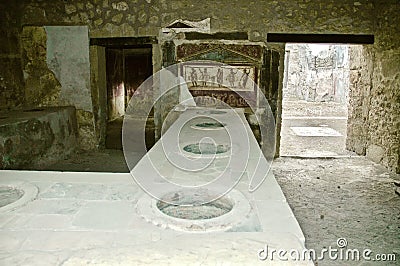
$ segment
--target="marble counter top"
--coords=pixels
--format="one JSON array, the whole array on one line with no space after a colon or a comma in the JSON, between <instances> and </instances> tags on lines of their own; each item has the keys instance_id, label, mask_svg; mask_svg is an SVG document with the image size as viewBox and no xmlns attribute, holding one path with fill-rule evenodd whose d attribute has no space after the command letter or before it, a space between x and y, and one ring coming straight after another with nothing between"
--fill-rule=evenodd
<instances>
[{"instance_id":1,"label":"marble counter top","mask_svg":"<svg viewBox=\"0 0 400 266\"><path fill-rule=\"evenodd\" d=\"M255 163L258 156L254 146L249 160L235 189L241 192L248 199L258 223L256 231L252 226L242 226L228 232L190 233L159 227L148 222L138 213L137 206L138 202L143 196L147 196L129 173L91 173L20 171L0 171L0 185L17 187L26 184L37 187L36 195L29 201L15 209L0 212L0 265L81 265L85 264L104 265L263 265L314 265L309 261L281 260L272 254L265 260L260 260L259 256L264 254L262 250L296 250L300 252L304 249L304 236L278 184L270 170L261 186L255 192L249 192L249 177L256 168ZM160 141L139 163L132 173L146 169L150 157L164 169L162 173L171 173L175 182L184 180L180 170L168 166L164 156L158 152ZM164 136L174 136L173 126ZM239 222L244 217L237 217ZM222 123L230 123L227 119ZM184 114L179 119L185 118Z\"/></svg>"}]
</instances>

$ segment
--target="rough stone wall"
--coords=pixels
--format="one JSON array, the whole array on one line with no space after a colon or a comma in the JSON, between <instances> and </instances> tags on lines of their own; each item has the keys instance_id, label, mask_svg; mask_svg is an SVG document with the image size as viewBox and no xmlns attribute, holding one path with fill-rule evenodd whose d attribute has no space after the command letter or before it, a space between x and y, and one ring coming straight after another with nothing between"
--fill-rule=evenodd
<instances>
[{"instance_id":1,"label":"rough stone wall","mask_svg":"<svg viewBox=\"0 0 400 266\"><path fill-rule=\"evenodd\" d=\"M306 85L306 81L307 81L305 73L308 68L307 57L307 45L287 44L285 48L285 76L284 80L283 95L288 99L298 99L300 98L306 100L306 98L303 92L305 88L308 92L308 88Z\"/></svg>"},{"instance_id":2,"label":"rough stone wall","mask_svg":"<svg viewBox=\"0 0 400 266\"><path fill-rule=\"evenodd\" d=\"M21 63L21 58L19 37L20 31L20 22L19 13L20 7L17 1L0 1L0 79L0 109L14 109L19 107L24 103L23 79Z\"/></svg>"},{"instance_id":3,"label":"rough stone wall","mask_svg":"<svg viewBox=\"0 0 400 266\"><path fill-rule=\"evenodd\" d=\"M274 31L301 32L334 32L369 33L373 32L374 24L370 19L374 12L372 0L349 1L345 0L330 0L306 1L302 0L288 1L278 1L274 0L260 1L223 0L219 1L173 0L95 0L85 1L81 0L69 1L56 0L52 1L26 0L21 21L23 25L89 25L91 37L136 36L157 35L160 27L168 24L176 19L201 20L207 17L211 17L211 31L248 31L257 36L265 37L266 33Z\"/></svg>"},{"instance_id":4,"label":"rough stone wall","mask_svg":"<svg viewBox=\"0 0 400 266\"><path fill-rule=\"evenodd\" d=\"M159 28L168 24L177 19L200 20L211 17L211 31L248 31L255 35L265 36L267 32L320 32L369 33L373 32L374 25L371 17L374 11L372 0L349 1L345 0L325 0L311 1L305 0L279 1L275 0L259 1L226 0L206 1L186 0L188 1L174 0L95 0L85 1L81 0L71 1L56 0L52 1L26 0L22 14L22 25L58 25L62 24L71 25L89 25L91 37L135 36L158 35Z\"/></svg>"},{"instance_id":5,"label":"rough stone wall","mask_svg":"<svg viewBox=\"0 0 400 266\"><path fill-rule=\"evenodd\" d=\"M400 172L399 161L400 147L400 75L400 33L399 29L400 19L398 15L400 11L400 5L398 1L392 0L376 1L375 6L376 11L375 18L376 23L375 44L361 47L351 47L350 97L347 148L367 157L376 162L384 165L393 171Z\"/></svg>"},{"instance_id":6,"label":"rough stone wall","mask_svg":"<svg viewBox=\"0 0 400 266\"><path fill-rule=\"evenodd\" d=\"M372 83L370 107L368 120L369 124L369 131L370 139L366 149L366 154L369 158L386 166L394 171L400 173L400 90L400 15L400 3L396 0L388 0L384 1L376 1L377 17L376 15L377 30L375 35L376 41L374 48L374 66L373 70Z\"/></svg>"},{"instance_id":7,"label":"rough stone wall","mask_svg":"<svg viewBox=\"0 0 400 266\"><path fill-rule=\"evenodd\" d=\"M370 93L372 84L373 62L373 55L372 46L350 46L349 50L350 64L350 75L349 98L348 123L347 136L346 143L347 149L351 150L361 155L365 155L367 144L369 140L368 121L368 116L370 108Z\"/></svg>"}]
</instances>

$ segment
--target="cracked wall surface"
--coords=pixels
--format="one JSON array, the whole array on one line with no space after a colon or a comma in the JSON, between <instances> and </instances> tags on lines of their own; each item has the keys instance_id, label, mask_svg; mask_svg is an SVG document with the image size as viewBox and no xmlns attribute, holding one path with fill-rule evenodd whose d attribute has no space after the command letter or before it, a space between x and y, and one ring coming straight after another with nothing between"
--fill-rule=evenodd
<instances>
[{"instance_id":1,"label":"cracked wall surface","mask_svg":"<svg viewBox=\"0 0 400 266\"><path fill-rule=\"evenodd\" d=\"M25 88L25 106L30 108L40 106L74 106L77 110L77 116L80 144L80 148L85 149L93 149L97 145L95 137L92 106L92 101L90 89L90 72L88 39L86 27L51 27L27 26L22 29L21 39L23 68Z\"/></svg>"}]
</instances>

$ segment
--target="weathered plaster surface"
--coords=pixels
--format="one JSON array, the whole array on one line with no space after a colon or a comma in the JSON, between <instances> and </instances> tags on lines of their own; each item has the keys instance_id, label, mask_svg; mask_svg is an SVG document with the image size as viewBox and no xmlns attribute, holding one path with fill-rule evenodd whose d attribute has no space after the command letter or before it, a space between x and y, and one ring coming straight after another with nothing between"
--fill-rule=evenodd
<instances>
[{"instance_id":1,"label":"weathered plaster surface","mask_svg":"<svg viewBox=\"0 0 400 266\"><path fill-rule=\"evenodd\" d=\"M89 49L87 31L87 27L49 27L27 26L23 28L22 37L22 41L25 88L25 106L31 107L44 106L74 106L77 110L77 117L80 140L80 148L85 149L91 149L96 147L97 143L94 137L94 125L92 109L92 101L90 89L90 76Z\"/></svg>"},{"instance_id":2,"label":"weathered plaster surface","mask_svg":"<svg viewBox=\"0 0 400 266\"><path fill-rule=\"evenodd\" d=\"M64 158L75 150L77 142L77 129L75 111L74 107L56 108L30 109L23 111L16 111L0 113L2 118L0 121L0 169L28 169L32 167L39 167L59 160Z\"/></svg>"},{"instance_id":3,"label":"weathered plaster surface","mask_svg":"<svg viewBox=\"0 0 400 266\"><path fill-rule=\"evenodd\" d=\"M46 48L47 36L43 27L28 26L23 28L21 38L23 66L22 70L23 70L25 85L25 106L31 107L38 106L56 106L62 104L60 101L60 90L61 86L54 74L48 67L46 61Z\"/></svg>"},{"instance_id":4,"label":"weathered plaster surface","mask_svg":"<svg viewBox=\"0 0 400 266\"><path fill-rule=\"evenodd\" d=\"M347 149L354 151L358 154L362 155L366 155L366 146L369 139L369 133L366 124L368 120L368 115L370 107L370 99L371 81L373 69L373 52L371 46L350 46L349 52L350 60L350 75L349 100L348 123L346 145Z\"/></svg>"},{"instance_id":5,"label":"weathered plaster surface","mask_svg":"<svg viewBox=\"0 0 400 266\"><path fill-rule=\"evenodd\" d=\"M85 111L92 111L92 104L90 92L90 75L89 52L89 47L88 30L86 26L44 26L47 35L46 52L46 60L48 68L52 71L61 85L60 97L60 101L65 104L74 106Z\"/></svg>"}]
</instances>

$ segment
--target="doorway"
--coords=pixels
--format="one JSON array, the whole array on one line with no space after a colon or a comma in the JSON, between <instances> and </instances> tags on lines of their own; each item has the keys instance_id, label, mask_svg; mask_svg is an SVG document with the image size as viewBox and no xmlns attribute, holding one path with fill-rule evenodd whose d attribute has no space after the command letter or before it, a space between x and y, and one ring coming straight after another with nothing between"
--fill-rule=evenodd
<instances>
[{"instance_id":1,"label":"doorway","mask_svg":"<svg viewBox=\"0 0 400 266\"><path fill-rule=\"evenodd\" d=\"M319 44L294 44L286 44L282 110L282 122L280 156L318 157L333 157L348 156L352 153L346 149L347 126L350 80L349 76L350 70L349 45Z\"/></svg>"},{"instance_id":2,"label":"doorway","mask_svg":"<svg viewBox=\"0 0 400 266\"><path fill-rule=\"evenodd\" d=\"M106 66L107 88L107 113L106 134L105 147L108 149L118 149L122 150L122 126L126 108L131 98L139 86L149 77L153 74L152 55L152 45L145 45L136 47L106 48ZM152 116L148 118L146 129L146 145L149 149L154 143L154 119Z\"/></svg>"}]
</instances>

